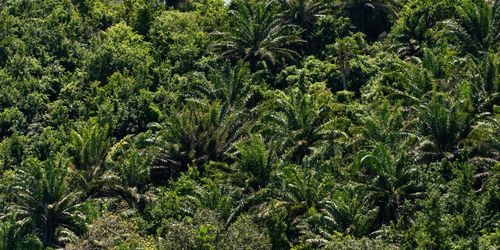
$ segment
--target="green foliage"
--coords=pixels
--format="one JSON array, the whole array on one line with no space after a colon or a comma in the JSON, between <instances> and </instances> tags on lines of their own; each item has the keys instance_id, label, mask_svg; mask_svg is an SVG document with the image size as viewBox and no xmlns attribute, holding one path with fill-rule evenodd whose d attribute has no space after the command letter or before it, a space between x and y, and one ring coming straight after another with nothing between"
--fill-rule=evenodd
<instances>
[{"instance_id":1,"label":"green foliage","mask_svg":"<svg viewBox=\"0 0 500 250\"><path fill-rule=\"evenodd\" d=\"M107 78L111 76L114 72L120 71L129 70L135 79L146 85L149 81L149 73L153 60L150 54L150 44L144 41L142 36L134 33L130 27L123 23L119 23L111 27L101 34L93 43L95 47L93 52L89 58L87 68L88 76L90 81L98 80L102 83L107 83Z\"/></svg>"},{"instance_id":2,"label":"green foliage","mask_svg":"<svg viewBox=\"0 0 500 250\"><path fill-rule=\"evenodd\" d=\"M454 148L457 144L461 135L466 128L467 130L467 114L461 111L458 105L444 96L436 95L427 106L421 106L419 110L419 121L422 135L428 137L431 141L424 140L421 145L424 152L432 153L445 153L454 152Z\"/></svg>"},{"instance_id":3,"label":"green foliage","mask_svg":"<svg viewBox=\"0 0 500 250\"><path fill-rule=\"evenodd\" d=\"M271 243L269 238L255 222L253 222L251 217L247 216L240 216L240 218L228 228L227 233L224 239L222 249L231 249L235 248L242 249L271 249Z\"/></svg>"},{"instance_id":4,"label":"green foliage","mask_svg":"<svg viewBox=\"0 0 500 250\"><path fill-rule=\"evenodd\" d=\"M289 46L304 43L293 31L294 26L287 24L281 17L277 17L273 15L274 6L273 1L263 1L255 4L248 2L242 3L237 11L231 12L234 19L234 23L227 32L219 34L221 36L220 41L214 45L214 49L221 54L222 57L233 58L242 58L250 63L252 70L255 70L258 62L263 61L270 65L274 65L281 59L293 59L299 57L298 53Z\"/></svg>"},{"instance_id":5,"label":"green foliage","mask_svg":"<svg viewBox=\"0 0 500 250\"><path fill-rule=\"evenodd\" d=\"M128 249L133 248L154 249L152 242L141 235L140 224L140 220L136 218L126 218L119 216L110 214L102 215L102 216L90 225L89 224L89 229L81 239L67 246L67 249L96 249L100 248L113 249Z\"/></svg>"},{"instance_id":6,"label":"green foliage","mask_svg":"<svg viewBox=\"0 0 500 250\"><path fill-rule=\"evenodd\" d=\"M500 132L500 84L499 35L500 1L484 0L230 0L119 0L0 0L0 249L412 249L499 249L500 221Z\"/></svg>"},{"instance_id":7,"label":"green foliage","mask_svg":"<svg viewBox=\"0 0 500 250\"><path fill-rule=\"evenodd\" d=\"M309 41L311 47L314 54L321 55L320 53L324 53L324 49L327 45L335 43L336 39L344 37L350 34L351 28L351 23L349 18L343 17L335 17L331 15L321 15L315 23L314 31L312 37Z\"/></svg>"},{"instance_id":8,"label":"green foliage","mask_svg":"<svg viewBox=\"0 0 500 250\"><path fill-rule=\"evenodd\" d=\"M34 230L33 232L39 237L45 247L50 246L56 246L64 235L71 234L79 229L83 214L78 210L80 193L73 191L69 185L69 181L72 177L69 171L67 160L63 159L51 160L45 163L41 163L34 159L28 159L23 162L22 167L16 171L15 177L17 182L13 188L16 195L13 202L12 208L20 212L19 223L30 223Z\"/></svg>"},{"instance_id":9,"label":"green foliage","mask_svg":"<svg viewBox=\"0 0 500 250\"><path fill-rule=\"evenodd\" d=\"M6 221L0 224L0 249L5 250L16 249L42 249L42 243L36 236L30 235L26 224L24 220L22 223L16 223L17 214L11 214Z\"/></svg>"},{"instance_id":10,"label":"green foliage","mask_svg":"<svg viewBox=\"0 0 500 250\"><path fill-rule=\"evenodd\" d=\"M337 65L326 60L324 61L312 56L304 59L303 63L302 68L295 66L291 66L286 68L278 75L277 80L280 86L296 86L300 84L304 84L308 85L316 83L325 83L329 88L334 89L338 89L338 84L341 80L341 74L339 70Z\"/></svg>"},{"instance_id":11,"label":"green foliage","mask_svg":"<svg viewBox=\"0 0 500 250\"><path fill-rule=\"evenodd\" d=\"M115 72L109 79L109 83L101 89L99 87L99 95L92 101L98 105L97 112L99 119L110 123L112 127L111 135L121 138L127 135L141 132L146 130L149 123L158 121L161 115L161 113L154 101L154 94L150 91L144 88L143 83L133 79L126 74Z\"/></svg>"},{"instance_id":12,"label":"green foliage","mask_svg":"<svg viewBox=\"0 0 500 250\"><path fill-rule=\"evenodd\" d=\"M247 177L251 187L258 189L263 187L267 185L270 179L271 174L273 166L272 158L271 154L267 148L262 137L258 135L252 135L250 139L239 144L235 146L240 156L237 165L240 170L245 173L249 173L251 175Z\"/></svg>"},{"instance_id":13,"label":"green foliage","mask_svg":"<svg viewBox=\"0 0 500 250\"><path fill-rule=\"evenodd\" d=\"M153 23L149 34L152 39L152 43L155 48L154 53L160 61L167 60L167 64L162 67L172 67L169 71L184 73L190 70L192 66L203 54L208 38L203 26L201 26L201 19L203 18L200 14L191 12L186 13L175 11L168 11L157 17Z\"/></svg>"},{"instance_id":14,"label":"green foliage","mask_svg":"<svg viewBox=\"0 0 500 250\"><path fill-rule=\"evenodd\" d=\"M398 55L403 57L420 56L422 55L423 49L434 44L435 30L439 23L454 16L456 1L427 0L425 1L409 1L404 7L399 14L400 17L391 31L391 35L395 38L392 47Z\"/></svg>"},{"instance_id":15,"label":"green foliage","mask_svg":"<svg viewBox=\"0 0 500 250\"><path fill-rule=\"evenodd\" d=\"M12 134L16 132L20 132L24 130L23 127L25 126L26 120L23 113L18 109L16 108L12 108L10 109L6 109L1 113L0 114L0 134L1 138L5 137Z\"/></svg>"},{"instance_id":16,"label":"green foliage","mask_svg":"<svg viewBox=\"0 0 500 250\"><path fill-rule=\"evenodd\" d=\"M224 107L224 109L235 110L248 106L255 105L250 102L254 91L251 85L252 81L250 73L247 65L239 63L238 65L233 67L228 63L226 63L222 70L211 70L208 77L208 82L202 84L194 83L190 86L194 91L199 93L200 97L204 97L210 99L219 101Z\"/></svg>"},{"instance_id":17,"label":"green foliage","mask_svg":"<svg viewBox=\"0 0 500 250\"><path fill-rule=\"evenodd\" d=\"M359 152L354 163L354 167L367 176L366 183L361 184L367 193L367 197L374 200L379 209L378 220L383 223L388 223L390 220L399 218L399 207L408 199L417 192L418 185L415 174L417 171L412 164L414 164L404 152L407 150L409 143L402 143L403 145L398 148L391 148L382 144L375 144L371 152L363 151Z\"/></svg>"},{"instance_id":18,"label":"green foliage","mask_svg":"<svg viewBox=\"0 0 500 250\"><path fill-rule=\"evenodd\" d=\"M460 43L463 43L466 50L478 55L486 52L491 48L495 51L500 41L500 36L498 35L500 31L500 4L496 0L492 6L485 1L475 1L465 0L460 3L457 8L458 16L457 20L447 20L445 24L450 34L456 37Z\"/></svg>"},{"instance_id":19,"label":"green foliage","mask_svg":"<svg viewBox=\"0 0 500 250\"><path fill-rule=\"evenodd\" d=\"M285 19L303 29L302 33L302 37L307 41L311 41L314 24L319 17L323 16L329 12L328 4L323 1L313 0L283 0L279 1L281 5L282 13Z\"/></svg>"},{"instance_id":20,"label":"green foliage","mask_svg":"<svg viewBox=\"0 0 500 250\"><path fill-rule=\"evenodd\" d=\"M27 154L26 143L26 137L17 134L13 134L10 138L4 139L0 145L1 153L3 157L0 161L0 163L2 166L2 170L6 170L11 169L20 165L24 158Z\"/></svg>"},{"instance_id":21,"label":"green foliage","mask_svg":"<svg viewBox=\"0 0 500 250\"><path fill-rule=\"evenodd\" d=\"M292 165L284 168L275 175L278 180L277 195L293 216L294 215L298 215L305 212L310 208L318 206L323 199L330 192L333 185L329 179L329 176L324 176L317 171L310 169L304 169Z\"/></svg>"},{"instance_id":22,"label":"green foliage","mask_svg":"<svg viewBox=\"0 0 500 250\"><path fill-rule=\"evenodd\" d=\"M78 131L72 130L71 135L73 162L77 171L78 178L74 181L80 182L86 193L86 195L91 196L96 193L103 183L103 177L105 170L105 162L108 151L112 144L112 140L108 136L109 127L107 126L102 127L97 124L91 124L87 126L81 126Z\"/></svg>"},{"instance_id":23,"label":"green foliage","mask_svg":"<svg viewBox=\"0 0 500 250\"><path fill-rule=\"evenodd\" d=\"M296 163L301 163L304 157L311 154L315 148L319 148L330 139L344 136L343 132L336 129L334 122L331 120L332 109L330 105L332 102L332 95L328 91L315 93L312 85L310 93L296 88L290 89L289 94L279 91L276 94L271 105L272 109L264 113L262 123L267 124L261 130L265 136L278 145L276 151L286 159Z\"/></svg>"},{"instance_id":24,"label":"green foliage","mask_svg":"<svg viewBox=\"0 0 500 250\"><path fill-rule=\"evenodd\" d=\"M237 141L245 130L247 116L242 112L231 112L216 102L211 103L205 102L206 103L191 102L176 114L172 114L167 120L163 127L159 132L156 139L159 143L159 147L153 174L154 181L166 181L171 178L178 176L181 172L186 171L189 165L200 166L210 161L222 161L227 158L228 154L233 148L232 144Z\"/></svg>"},{"instance_id":25,"label":"green foliage","mask_svg":"<svg viewBox=\"0 0 500 250\"><path fill-rule=\"evenodd\" d=\"M340 250L354 249L399 249L399 247L393 244L383 242L383 241L379 240L375 240L367 238L355 239L349 238L347 239L342 239L331 242L324 248L327 249L342 249Z\"/></svg>"}]
</instances>

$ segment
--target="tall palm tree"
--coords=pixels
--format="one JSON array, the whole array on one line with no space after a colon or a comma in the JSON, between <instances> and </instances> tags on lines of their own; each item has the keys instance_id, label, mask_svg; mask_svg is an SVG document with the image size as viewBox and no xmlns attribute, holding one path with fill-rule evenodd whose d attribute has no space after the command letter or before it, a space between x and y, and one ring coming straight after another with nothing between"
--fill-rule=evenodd
<instances>
[{"instance_id":1,"label":"tall palm tree","mask_svg":"<svg viewBox=\"0 0 500 250\"><path fill-rule=\"evenodd\" d=\"M449 34L456 36L460 42L463 42L466 49L474 55L484 54L491 48L496 49L498 44L500 43L500 0L495 0L493 5L485 1L464 0L457 8L459 15L459 19L444 21L449 30Z\"/></svg>"},{"instance_id":2,"label":"tall palm tree","mask_svg":"<svg viewBox=\"0 0 500 250\"><path fill-rule=\"evenodd\" d=\"M472 127L470 132L467 137L462 141L463 145L463 149L471 159L471 161L481 162L485 162L492 165L500 160L500 152L496 149L500 148L500 135L498 132L500 128L500 118L493 116L489 116L485 117L481 117Z\"/></svg>"},{"instance_id":3,"label":"tall palm tree","mask_svg":"<svg viewBox=\"0 0 500 250\"><path fill-rule=\"evenodd\" d=\"M190 94L192 96L194 91L195 98L201 97L220 102L225 108L233 110L237 108L242 108L250 98L252 96L252 92L250 82L251 80L248 65L240 62L235 66L233 66L227 61L222 69L211 69L208 76L208 81L204 84L193 84L189 87L193 90Z\"/></svg>"},{"instance_id":4,"label":"tall palm tree","mask_svg":"<svg viewBox=\"0 0 500 250\"><path fill-rule=\"evenodd\" d=\"M102 178L105 172L105 167L106 157L110 148L111 148L113 141L109 134L109 125L102 126L95 124L84 126L82 126L76 130L71 130L71 139L72 147L73 163L78 172L78 180L86 193L87 196L95 195L102 186L104 180Z\"/></svg>"},{"instance_id":5,"label":"tall palm tree","mask_svg":"<svg viewBox=\"0 0 500 250\"><path fill-rule=\"evenodd\" d=\"M350 74L351 66L350 61L355 55L353 49L355 46L355 40L350 37L338 39L333 48L335 52L336 58L336 63L339 67L341 72L343 88L345 90L347 90L347 78Z\"/></svg>"},{"instance_id":6,"label":"tall palm tree","mask_svg":"<svg viewBox=\"0 0 500 250\"><path fill-rule=\"evenodd\" d=\"M376 208L371 208L366 204L361 192L353 186L348 186L334 193L331 200L327 200L322 206L321 212L324 221L329 222L333 227L333 229L348 233L349 234L355 236L360 236L365 234L369 231L376 216Z\"/></svg>"},{"instance_id":7,"label":"tall palm tree","mask_svg":"<svg viewBox=\"0 0 500 250\"><path fill-rule=\"evenodd\" d=\"M243 141L236 145L236 148L238 151L239 156L236 164L243 172L247 172L251 174L249 182L253 189L259 189L266 186L269 182L273 168L274 154L267 147L261 135L251 135L249 140Z\"/></svg>"},{"instance_id":8,"label":"tall palm tree","mask_svg":"<svg viewBox=\"0 0 500 250\"><path fill-rule=\"evenodd\" d=\"M298 164L302 163L303 158L311 153L316 149L323 147L325 143L330 144L329 139L334 139L340 136L347 136L343 132L336 129L334 121L331 118L331 107L327 104L328 100L322 99L318 96L312 95L296 88L289 91L289 94L279 91L272 105L272 109L264 111L260 126L262 126L261 131L265 136L279 145L277 149L286 159Z\"/></svg>"},{"instance_id":9,"label":"tall palm tree","mask_svg":"<svg viewBox=\"0 0 500 250\"><path fill-rule=\"evenodd\" d=\"M393 148L380 143L374 145L371 151L361 151L356 156L355 162L353 163L354 169L362 171L365 175L361 177L364 190L368 193L368 197L374 201L375 205L379 207L378 218L379 223L386 223L399 217L399 209L404 202L418 193L419 185L416 178L417 171L407 152L408 146L403 143L400 147Z\"/></svg>"},{"instance_id":10,"label":"tall palm tree","mask_svg":"<svg viewBox=\"0 0 500 250\"><path fill-rule=\"evenodd\" d=\"M422 54L422 50L430 44L432 44L432 38L430 30L435 29L442 21L451 18L455 13L455 2L428 0L423 1L411 1L404 5L408 6L403 9L397 22L391 30L391 34L395 40L391 42L391 46L398 55L403 58L410 58L414 56L420 57Z\"/></svg>"},{"instance_id":11,"label":"tall palm tree","mask_svg":"<svg viewBox=\"0 0 500 250\"><path fill-rule=\"evenodd\" d=\"M367 35L368 39L372 40L376 39L379 34L389 29L391 23L397 16L399 5L396 0L344 0L334 5L334 8L346 11L353 23L359 30Z\"/></svg>"},{"instance_id":12,"label":"tall palm tree","mask_svg":"<svg viewBox=\"0 0 500 250\"><path fill-rule=\"evenodd\" d=\"M472 58L468 60L462 71L466 76L470 78L468 86L471 86L471 96L473 101L472 105L476 113L493 112L495 104L498 104L500 97L500 64L495 61L496 54L489 53L479 58Z\"/></svg>"},{"instance_id":13,"label":"tall palm tree","mask_svg":"<svg viewBox=\"0 0 500 250\"><path fill-rule=\"evenodd\" d=\"M292 45L299 44L304 42L296 33L294 24L286 24L284 19L274 11L275 1L260 1L255 4L246 1L240 5L239 11L230 11L234 19L234 24L229 28L228 32L220 33L216 33L221 39L212 47L225 58L241 58L249 62L252 70L256 70L258 62L263 61L271 65L275 65L280 59L293 59L299 57L298 53L289 47Z\"/></svg>"},{"instance_id":14,"label":"tall palm tree","mask_svg":"<svg viewBox=\"0 0 500 250\"><path fill-rule=\"evenodd\" d=\"M460 109L459 104L446 94L436 94L427 105L421 104L418 108L418 124L420 128L420 133L422 136L419 148L420 153L419 158L423 159L434 160L439 159L443 156L452 157L458 152L458 144L462 138L463 134L467 129L469 125L469 119L468 114Z\"/></svg>"},{"instance_id":15,"label":"tall palm tree","mask_svg":"<svg viewBox=\"0 0 500 250\"><path fill-rule=\"evenodd\" d=\"M101 196L110 197L118 197L128 203L130 207L137 207L140 209L150 197L146 193L147 188L150 176L150 170L149 157L142 151L135 149L128 149L127 151L122 147L129 143L127 141L133 136L129 136L119 142L112 147L108 155L108 168L104 175L106 180L102 184L100 192ZM124 150L126 153L121 154Z\"/></svg>"},{"instance_id":16,"label":"tall palm tree","mask_svg":"<svg viewBox=\"0 0 500 250\"><path fill-rule=\"evenodd\" d=\"M233 143L242 138L246 131L248 126L248 115L242 111L232 111L230 112L217 102L211 102L197 101L188 103L185 107L176 114L174 112L163 125L157 124L159 131L155 138L158 148L154 166L151 170L152 180L154 182L161 183L167 181L171 178L176 177L182 172L186 171L191 164L201 169L204 163L211 161L223 161L228 157L228 153L233 150Z\"/></svg>"},{"instance_id":17,"label":"tall palm tree","mask_svg":"<svg viewBox=\"0 0 500 250\"><path fill-rule=\"evenodd\" d=\"M283 205L289 209L289 212L292 217L301 215L310 208L318 208L322 200L326 197L328 197L333 188L333 183L330 177L326 176L315 170L310 168L305 168L293 165L285 166L276 173L276 183L277 187L274 187L276 193L275 196Z\"/></svg>"},{"instance_id":18,"label":"tall palm tree","mask_svg":"<svg viewBox=\"0 0 500 250\"><path fill-rule=\"evenodd\" d=\"M56 246L60 246L58 238L62 234L71 232L81 230L80 223L83 219L83 215L79 210L81 193L74 190L69 184L72 177L68 169L68 161L63 159L51 160L42 163L34 159L28 159L23 164L21 168L17 170L15 175L17 182L14 188L16 199L11 207L12 211L18 211L19 215L19 220L28 219L45 247Z\"/></svg>"},{"instance_id":19,"label":"tall palm tree","mask_svg":"<svg viewBox=\"0 0 500 250\"><path fill-rule=\"evenodd\" d=\"M320 0L280 0L280 2L284 12L284 17L290 22L306 30L306 32L310 30L319 16L324 15L328 13L328 5ZM308 38L308 36L305 37Z\"/></svg>"},{"instance_id":20,"label":"tall palm tree","mask_svg":"<svg viewBox=\"0 0 500 250\"><path fill-rule=\"evenodd\" d=\"M342 232L352 236L357 237L364 235L371 229L373 223L376 218L377 212L376 208L370 208L363 198L361 193L352 185L348 184L341 189L336 191L329 197L325 197L319 206L320 208L319 213L303 220L299 225L302 236L308 242L316 246L322 246L335 238L335 232Z\"/></svg>"},{"instance_id":21,"label":"tall palm tree","mask_svg":"<svg viewBox=\"0 0 500 250\"><path fill-rule=\"evenodd\" d=\"M149 169L145 162L141 162L139 158L140 154L133 151L128 153L123 161L119 162L120 166L113 166L111 158L113 158L115 151L129 140L131 136L126 137L113 146L113 140L109 135L109 125L101 126L97 124L90 124L71 131L71 137L72 146L71 151L73 158L72 164L75 169L76 175L73 181L83 189L84 193L84 198L97 197L118 197L126 201L131 207L135 207L146 198L139 189L149 177Z\"/></svg>"},{"instance_id":22,"label":"tall palm tree","mask_svg":"<svg viewBox=\"0 0 500 250\"><path fill-rule=\"evenodd\" d=\"M360 121L361 122L360 126L362 133L361 140L365 142L368 145L379 142L392 145L398 144L403 140L413 136L408 132L404 131L404 123L402 111L399 105L392 107L391 106L388 101L384 100L380 104L369 107L367 114L362 117Z\"/></svg>"},{"instance_id":23,"label":"tall palm tree","mask_svg":"<svg viewBox=\"0 0 500 250\"><path fill-rule=\"evenodd\" d=\"M500 161L500 154L498 150L500 147L500 127L500 118L497 116L488 116L486 117L481 117L472 128L466 139L462 140L463 146L462 150L468 158L469 162L477 166L474 178L482 184L477 191L481 191L487 186L488 182L494 182L495 168Z\"/></svg>"}]
</instances>

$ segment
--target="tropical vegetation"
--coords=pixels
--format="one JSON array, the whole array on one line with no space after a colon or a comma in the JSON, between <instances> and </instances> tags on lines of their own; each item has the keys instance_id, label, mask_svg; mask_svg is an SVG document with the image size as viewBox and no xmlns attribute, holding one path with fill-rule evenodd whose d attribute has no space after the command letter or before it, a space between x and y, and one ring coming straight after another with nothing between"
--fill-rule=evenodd
<instances>
[{"instance_id":1,"label":"tropical vegetation","mask_svg":"<svg viewBox=\"0 0 500 250\"><path fill-rule=\"evenodd\" d=\"M42 249L500 249L500 0L85 0L0 0L0 250Z\"/></svg>"}]
</instances>

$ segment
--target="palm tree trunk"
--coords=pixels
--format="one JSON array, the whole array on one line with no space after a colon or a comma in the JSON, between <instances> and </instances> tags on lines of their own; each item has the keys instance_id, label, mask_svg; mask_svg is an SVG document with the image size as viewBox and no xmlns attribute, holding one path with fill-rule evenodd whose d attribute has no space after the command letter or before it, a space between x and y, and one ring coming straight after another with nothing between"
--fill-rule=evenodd
<instances>
[{"instance_id":1,"label":"palm tree trunk","mask_svg":"<svg viewBox=\"0 0 500 250\"><path fill-rule=\"evenodd\" d=\"M341 73L342 77L343 90L347 90L347 86L345 73L343 72Z\"/></svg>"}]
</instances>

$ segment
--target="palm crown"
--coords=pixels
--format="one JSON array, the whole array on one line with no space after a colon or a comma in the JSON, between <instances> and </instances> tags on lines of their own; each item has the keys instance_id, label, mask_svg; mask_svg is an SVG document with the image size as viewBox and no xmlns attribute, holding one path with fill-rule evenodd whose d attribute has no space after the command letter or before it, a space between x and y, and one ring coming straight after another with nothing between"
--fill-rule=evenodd
<instances>
[{"instance_id":1,"label":"palm crown","mask_svg":"<svg viewBox=\"0 0 500 250\"><path fill-rule=\"evenodd\" d=\"M227 33L219 33L221 39L214 46L215 50L221 52L221 57L234 58L242 58L250 63L252 69L255 69L258 62L263 61L271 65L276 64L281 58L292 59L299 57L298 53L289 47L292 45L305 42L299 38L292 30L296 27L290 24L286 24L283 18L279 16L277 18L273 13L274 1L260 2L254 6L249 3L243 3L238 10L230 12L234 18L234 23Z\"/></svg>"},{"instance_id":2,"label":"palm crown","mask_svg":"<svg viewBox=\"0 0 500 250\"><path fill-rule=\"evenodd\" d=\"M27 218L36 229L44 246L52 246L58 244L57 229L59 233L69 230L69 232L79 229L78 223L81 219L82 214L78 210L80 197L80 193L73 191L69 185L69 180L72 176L68 170L68 161L61 159L54 162L50 161L43 163L30 159L25 162L22 167L17 173L18 184L15 188L17 199L12 207L20 211L20 219Z\"/></svg>"}]
</instances>

